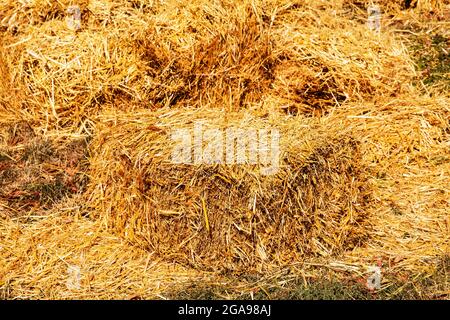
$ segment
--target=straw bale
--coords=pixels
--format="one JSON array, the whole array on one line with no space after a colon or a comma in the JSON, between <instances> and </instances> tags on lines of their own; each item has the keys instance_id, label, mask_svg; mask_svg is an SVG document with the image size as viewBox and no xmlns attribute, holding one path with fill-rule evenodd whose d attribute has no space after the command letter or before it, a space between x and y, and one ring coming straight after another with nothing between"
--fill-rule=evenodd
<instances>
[{"instance_id":1,"label":"straw bale","mask_svg":"<svg viewBox=\"0 0 450 320\"><path fill-rule=\"evenodd\" d=\"M99 118L96 137L91 146L91 183L87 194L96 216L100 216L114 231L122 234L128 239L168 259L205 267L224 268L250 267L258 264L277 265L294 261L308 255L330 255L359 244L365 238L367 217L364 207L370 202L370 193L364 166L360 163L359 143L345 129L335 125L278 116L263 118L208 109L164 109L160 111L118 114L109 112ZM171 153L177 142L171 139L171 130L175 128L190 128L195 121L203 121L205 128L256 128L278 128L280 135L280 168L271 175L265 175L260 166L253 164L174 164Z\"/></svg>"},{"instance_id":2,"label":"straw bale","mask_svg":"<svg viewBox=\"0 0 450 320\"><path fill-rule=\"evenodd\" d=\"M149 99L158 106L176 105L226 107L230 110L236 110L257 105L268 99L276 108L310 114L316 110L326 111L347 101L364 101L378 95L393 96L412 90L410 83L416 76L413 66L405 48L396 40L396 36L389 32L383 32L383 37L367 28L364 21L348 19L345 8L341 5L309 2L293 3L259 2L254 6L250 1L207 3L196 1L158 15L155 24L138 36L136 42L147 54L142 55L143 61L165 72L153 71L158 75L150 90Z\"/></svg>"},{"instance_id":3,"label":"straw bale","mask_svg":"<svg viewBox=\"0 0 450 320\"><path fill-rule=\"evenodd\" d=\"M187 2L173 1L148 3L123 1L117 4L92 1L85 5L83 27L75 32L67 27L63 17L49 17L40 23L31 23L17 32L5 31L11 37L4 45L17 51L11 62L14 78L21 81L27 95L25 106L31 113L57 127L79 126L87 119L101 111L104 105L113 104L123 109L130 110L138 106L152 109L170 106L216 107L237 110L260 105L263 101L270 101L274 109L287 110L291 113L323 114L347 101L363 101L379 95L392 96L411 91L411 81L416 78L413 65L405 49L391 32L383 30L383 36L369 30L363 21L350 19L341 1L335 4L310 1L298 3L270 1L214 1L199 0ZM11 8L5 11L6 16L23 11L18 3L14 5L8 2ZM37 6L26 9L24 15L41 9Z\"/></svg>"}]
</instances>

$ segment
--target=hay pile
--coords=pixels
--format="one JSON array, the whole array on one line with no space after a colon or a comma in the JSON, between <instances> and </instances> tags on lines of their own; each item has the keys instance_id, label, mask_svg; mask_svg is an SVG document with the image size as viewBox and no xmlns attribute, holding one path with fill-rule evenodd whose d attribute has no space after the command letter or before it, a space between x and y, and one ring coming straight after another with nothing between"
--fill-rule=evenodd
<instances>
[{"instance_id":1,"label":"hay pile","mask_svg":"<svg viewBox=\"0 0 450 320\"><path fill-rule=\"evenodd\" d=\"M430 11L441 11L445 9L446 5L450 5L450 1L446 0L393 0L395 1L389 0L379 0L377 1L365 1L365 3L376 3L384 7L386 11L396 10L397 11L400 9L410 9L410 10L414 9L419 12Z\"/></svg>"},{"instance_id":2,"label":"hay pile","mask_svg":"<svg viewBox=\"0 0 450 320\"><path fill-rule=\"evenodd\" d=\"M243 114L209 110L178 109L174 111L163 109L156 112L111 113L100 116L96 130L97 134L91 146L91 184L88 193L93 214L102 217L113 230L121 232L132 242L136 242L168 259L216 269L224 267L234 269L240 266L250 267L264 263L268 265L292 262L306 255L328 255L359 244L366 235L366 206L370 199L364 166L360 162L360 145L343 126L280 116L265 119ZM179 142L170 139L175 128L192 128L195 121L202 121L205 130L211 128L222 130L219 134L224 140L226 128L277 128L280 132L280 168L267 176L260 168L273 165L269 163L260 165L248 164L175 164L171 154ZM203 142L203 149L216 137L210 136L211 140Z\"/></svg>"},{"instance_id":3,"label":"hay pile","mask_svg":"<svg viewBox=\"0 0 450 320\"><path fill-rule=\"evenodd\" d=\"M58 3L53 10L42 1L31 1L25 8L21 3L4 2L0 16L4 29L4 47L12 51L8 63L15 79L20 83L26 96L21 107L36 117L48 122L50 127L81 127L85 120L98 113L104 105L113 105L124 110L132 110L137 106L155 108L167 106L224 107L230 110L258 107L265 102L275 109L295 113L321 114L345 102L369 100L378 95L391 96L411 91L410 82L416 75L404 48L396 42L395 35L385 31L382 37L367 29L364 20L350 19L344 1L331 4L325 1L305 1L297 4L286 1L220 1L214 2L199 0L187 2L173 1L148 3L123 0L115 4L92 1L78 3L82 12L82 28L75 32L67 26L63 9L65 3Z\"/></svg>"},{"instance_id":4,"label":"hay pile","mask_svg":"<svg viewBox=\"0 0 450 320\"><path fill-rule=\"evenodd\" d=\"M158 80L151 89L148 99L161 106L174 105L225 107L229 110L257 107L266 102L274 109L308 113L328 111L344 102L369 100L378 95L395 95L410 91L410 81L416 76L405 49L395 41L395 36L387 32L383 37L366 29L365 20L350 20L343 2L335 3L306 1L298 3L273 1L222 1L218 2L195 1L181 5L177 2L172 3L174 9L158 13L155 24L146 29L143 35L137 38L137 42L148 54L142 59L153 67Z\"/></svg>"},{"instance_id":5,"label":"hay pile","mask_svg":"<svg viewBox=\"0 0 450 320\"><path fill-rule=\"evenodd\" d=\"M382 291L391 285L389 278L429 276L449 254L450 109L445 83L425 86L408 50L412 35L430 40L433 33L448 39L449 1L418 0L417 7L402 11L403 1L247 0L177 0L157 1L137 0L101 1L97 0L23 1L0 0L0 237L0 297L31 298L48 297L130 297L135 293L149 298L160 292L159 281L168 275L162 266L175 261L189 267L189 272L234 270L264 273L288 265L297 277L318 278L307 266L323 267L361 278L379 257L384 261ZM174 128L192 129L195 121L203 121L205 128L279 129L280 133L280 168L274 175L264 175L259 164L175 164L170 157L175 145L170 138ZM380 34L367 29L367 6L373 2L381 5L383 20ZM84 273L80 290L66 290L67 265L79 265ZM68 5L79 5L82 15L81 28L75 31L66 24ZM435 55L448 55L447 42L441 41ZM89 167L84 165L85 141L92 138L88 156ZM214 273L214 281L228 282ZM85 174L91 178L86 192ZM247 292L260 284L247 284Z\"/></svg>"},{"instance_id":6,"label":"hay pile","mask_svg":"<svg viewBox=\"0 0 450 320\"><path fill-rule=\"evenodd\" d=\"M208 275L177 265L166 263L153 255L135 246L128 244L105 230L99 222L86 219L81 217L80 197L75 197L70 200L59 204L42 216L26 217L18 219L3 218L0 227L0 299L162 299L170 287L185 287L193 281L211 281Z\"/></svg>"},{"instance_id":7,"label":"hay pile","mask_svg":"<svg viewBox=\"0 0 450 320\"><path fill-rule=\"evenodd\" d=\"M10 117L14 114L17 115L20 111L22 109L21 104L24 100L24 88L21 82L14 78L12 67L11 58L12 51L7 55L8 50L4 47L4 38L0 35L0 40L2 45L0 47L0 76L2 80L0 83L0 113L1 111L3 116L2 118L8 117L7 115L3 115L3 113L7 113Z\"/></svg>"},{"instance_id":8,"label":"hay pile","mask_svg":"<svg viewBox=\"0 0 450 320\"><path fill-rule=\"evenodd\" d=\"M22 8L18 2L12 8L4 10L3 15L7 18L4 46L13 51L9 56L9 66L14 78L21 83L26 95L22 108L32 114L33 118L48 122L50 128L70 127L74 125L79 126L103 104L109 102L120 104L140 99L139 83L144 72L140 63L135 61L132 46L127 46L127 34L123 33L125 26L105 28L100 25L102 18L96 15L96 7L82 11L84 28L76 32L68 27L65 19L67 14L62 3L58 3L58 15L45 15L48 9L46 2L35 1L34 6ZM46 16L36 22L32 14L38 13ZM20 21L25 18L30 21L27 25ZM121 22L120 11L117 20Z\"/></svg>"},{"instance_id":9,"label":"hay pile","mask_svg":"<svg viewBox=\"0 0 450 320\"><path fill-rule=\"evenodd\" d=\"M422 14L425 12L442 12L450 2L447 0L344 0L345 5L350 8L366 11L369 6L378 5L382 10L382 12L388 15L392 18L392 15L398 14L407 10L412 12Z\"/></svg>"},{"instance_id":10,"label":"hay pile","mask_svg":"<svg viewBox=\"0 0 450 320\"><path fill-rule=\"evenodd\" d=\"M334 115L353 128L353 132L362 142L363 162L368 165L370 172L370 180L374 202L369 211L374 231L365 246L346 254L347 261L359 264L362 260L372 264L378 258L384 260L385 274L410 277L429 276L442 259L446 259L450 252L450 226L449 222L450 194L450 101L448 97L442 96L431 97L421 96L416 97L404 96L393 100L380 100L373 104L361 105L349 105Z\"/></svg>"}]
</instances>

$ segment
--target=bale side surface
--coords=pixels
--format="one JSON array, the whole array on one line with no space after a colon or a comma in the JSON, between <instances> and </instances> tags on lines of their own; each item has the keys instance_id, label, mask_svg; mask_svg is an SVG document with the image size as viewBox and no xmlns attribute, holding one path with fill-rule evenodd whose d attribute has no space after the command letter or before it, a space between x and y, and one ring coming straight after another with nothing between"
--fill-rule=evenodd
<instances>
[{"instance_id":1,"label":"bale side surface","mask_svg":"<svg viewBox=\"0 0 450 320\"><path fill-rule=\"evenodd\" d=\"M275 116L265 119L210 110L192 111L188 110L145 112L129 114L106 114L100 117L96 137L91 146L91 182L88 201L108 225L131 241L149 249L168 259L205 267L233 269L240 266L275 265L298 261L303 255L330 255L359 244L366 236L366 217L364 206L370 200L369 189L365 176L365 169L360 163L359 144L346 129L314 121ZM170 138L172 128L190 128L195 120L202 120L205 126L224 129L229 127L252 128L277 128L280 133L280 169L273 175L262 175L257 165L190 164L175 164L170 160L174 143Z\"/></svg>"}]
</instances>

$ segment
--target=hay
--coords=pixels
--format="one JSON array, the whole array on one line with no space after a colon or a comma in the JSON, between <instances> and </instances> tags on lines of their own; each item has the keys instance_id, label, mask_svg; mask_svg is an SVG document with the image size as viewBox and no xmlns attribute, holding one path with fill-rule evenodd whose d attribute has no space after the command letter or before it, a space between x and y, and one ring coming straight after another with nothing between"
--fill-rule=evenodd
<instances>
[{"instance_id":1,"label":"hay","mask_svg":"<svg viewBox=\"0 0 450 320\"><path fill-rule=\"evenodd\" d=\"M450 189L448 188L450 179L450 116L449 99L445 97L418 97L404 96L394 100L380 100L373 104L348 106L347 110L341 109L342 114L334 114L341 119L346 118L347 126L352 126L354 134L362 141L363 162L370 168L371 175L370 179L374 204L369 213L374 232L364 248L359 248L346 255L349 261L365 261L370 264L379 256L385 263L387 274L402 274L410 272L416 276L422 273L428 275L432 273L438 261L450 253L449 208Z\"/></svg>"},{"instance_id":2,"label":"hay","mask_svg":"<svg viewBox=\"0 0 450 320\"><path fill-rule=\"evenodd\" d=\"M417 76L405 49L397 42L394 34L383 31L383 36L368 30L364 21L350 19L342 1L335 4L309 1L293 4L288 1L243 1L239 2L198 0L187 3L175 1L137 5L125 0L115 5L93 1L81 6L84 18L82 28L76 32L67 27L64 16L47 14L43 9L41 22L28 25L13 32L14 19L37 20L28 16L43 6L39 1L25 10L17 3L8 7L3 14L8 21L6 47L17 51L11 58L12 75L21 82L27 97L23 107L35 117L48 122L50 127L81 127L84 121L99 112L103 105L113 104L125 110L131 110L136 107L156 108L165 106L224 107L230 110L256 107L267 101L276 109L310 114L327 112L343 103L367 100L379 95L392 96L411 91L410 82Z\"/></svg>"},{"instance_id":3,"label":"hay","mask_svg":"<svg viewBox=\"0 0 450 320\"><path fill-rule=\"evenodd\" d=\"M7 167L20 175L18 181L0 180L0 298L160 298L165 288L200 279L227 285L225 297L254 297L255 290L271 288L265 281L274 278L281 287L294 278L322 281L324 268L334 279L366 281L367 268L382 260L383 268L382 293L404 279L425 297L448 296L448 280L424 289L417 279L428 278L448 260L450 249L449 225L450 133L449 94L443 83L423 85L423 75L414 70L413 53L405 48L421 36L425 42L435 34L448 39L449 1L419 0L416 8L401 10L403 1L377 1L384 15L380 34L367 29L367 7L372 1L277 0L261 1L174 1L76 1L0 1L0 174L4 178ZM283 164L278 175L262 177L259 166L177 165L169 162L171 146L167 133L179 125L190 128L193 120L206 118L212 126L226 127L231 124L259 127L273 126L282 130ZM12 193L27 191L26 184L49 184L60 174L68 184L74 167L70 162L71 141L93 136L89 158L91 182L87 193L72 192L54 201L32 201L32 205L23 207L30 200L10 197ZM81 29L74 31L66 23L68 5L80 5L82 14ZM67 288L68 267L81 267L81 288ZM44 160L36 152L28 161L22 160L26 150L42 151L42 145L51 147L51 157ZM218 271L236 270L245 277L230 277ZM448 50L444 41L436 53L445 54Z\"/></svg>"},{"instance_id":4,"label":"hay","mask_svg":"<svg viewBox=\"0 0 450 320\"><path fill-rule=\"evenodd\" d=\"M319 19L315 18L306 26L295 26L293 21L303 18L299 11L293 16L291 21L286 21L287 26L281 29L279 39L286 39L279 44L283 51L284 61L276 67L275 75L276 79L273 85L274 90L270 94L270 101L292 113L303 113L320 115L340 106L346 102L367 101L382 96L389 96L394 97L403 93L412 91L410 84L415 75L405 48L396 42L393 36L387 33L380 39L376 34L368 30L364 24L343 22L330 14L327 21L323 17L327 15L321 14ZM330 29L337 30L332 33L324 31ZM289 37L282 36L289 31Z\"/></svg>"},{"instance_id":5,"label":"hay","mask_svg":"<svg viewBox=\"0 0 450 320\"><path fill-rule=\"evenodd\" d=\"M128 245L118 237L106 232L99 223L81 217L79 196L62 203L38 217L29 217L22 219L2 218L0 229L0 299L162 299L168 287L174 288L185 286L193 281L210 281L211 276L162 261L135 246Z\"/></svg>"},{"instance_id":6,"label":"hay","mask_svg":"<svg viewBox=\"0 0 450 320\"><path fill-rule=\"evenodd\" d=\"M254 106L268 100L278 109L287 109L309 114L318 109L327 111L347 101L360 101L370 99L378 95L394 96L403 92L411 92L410 83L416 76L409 57L404 47L396 42L395 35L388 32L383 33L383 38L367 29L364 21L349 20L342 4L316 3L308 1L304 3L276 2L230 2L206 3L202 1L196 1L159 14L157 22L136 41L152 54L143 57L145 61L154 66L163 66L164 73L159 73L159 80L148 98L157 105L226 106L230 111Z\"/></svg>"},{"instance_id":7,"label":"hay","mask_svg":"<svg viewBox=\"0 0 450 320\"><path fill-rule=\"evenodd\" d=\"M11 56L14 56L14 50L9 51L2 46L1 44L0 49L0 77L2 80L0 83L0 112L4 113L5 112L16 113L20 112L21 108L21 104L23 100L24 94L24 87L19 80L14 77L12 61L11 60ZM6 37L0 36L0 44L6 42Z\"/></svg>"},{"instance_id":8,"label":"hay","mask_svg":"<svg viewBox=\"0 0 450 320\"><path fill-rule=\"evenodd\" d=\"M357 8L365 12L369 5L378 5L382 10L385 14L392 15L398 14L402 12L411 11L415 14L421 14L432 11L438 12L444 10L446 6L450 4L449 0L351 0L347 1L343 0L346 7L350 7Z\"/></svg>"},{"instance_id":9,"label":"hay","mask_svg":"<svg viewBox=\"0 0 450 320\"><path fill-rule=\"evenodd\" d=\"M100 216L114 231L123 233L131 242L138 243L165 258L179 262L189 262L197 267L230 268L279 265L297 260L306 255L329 255L358 244L367 235L365 206L369 201L369 188L366 182L364 167L360 163L359 143L343 127L287 117L277 117L267 120L241 114L208 110L163 110L159 111L119 114L110 113L100 117L96 137L91 146L91 184L87 194L95 216ZM264 176L257 165L206 165L173 164L171 156L176 144L171 138L170 129L187 128L195 121L203 121L205 128L279 128L281 137L280 146L282 160L277 174Z\"/></svg>"},{"instance_id":10,"label":"hay","mask_svg":"<svg viewBox=\"0 0 450 320\"><path fill-rule=\"evenodd\" d=\"M65 27L65 22L52 20L38 27L29 27L26 39L21 39L17 42L8 44L13 45L18 44L19 51L13 63L15 73L14 77L20 79L26 89L27 96L25 108L37 119L48 122L50 127L67 127L75 124L79 126L89 115L98 110L100 105L107 102L114 102L118 104L131 101L133 96L139 101L139 74L140 65L133 61L131 48L117 48L122 39L115 34L108 31L100 31L95 33L82 31L76 35Z\"/></svg>"}]
</instances>

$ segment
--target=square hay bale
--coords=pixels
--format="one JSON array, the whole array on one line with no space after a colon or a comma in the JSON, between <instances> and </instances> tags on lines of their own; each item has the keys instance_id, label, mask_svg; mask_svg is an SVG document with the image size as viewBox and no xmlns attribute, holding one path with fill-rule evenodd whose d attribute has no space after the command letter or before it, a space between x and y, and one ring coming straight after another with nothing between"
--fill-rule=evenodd
<instances>
[{"instance_id":1,"label":"square hay bale","mask_svg":"<svg viewBox=\"0 0 450 320\"><path fill-rule=\"evenodd\" d=\"M237 269L241 267L259 267L291 263L310 255L330 255L360 244L366 238L367 222L366 206L370 201L370 189L362 163L359 143L344 126L331 122L266 114L259 117L245 113L232 113L211 109L164 109L154 112L117 113L107 112L97 119L96 136L91 145L91 181L86 197L93 213L103 219L106 224L129 240L167 259L209 269Z\"/></svg>"},{"instance_id":2,"label":"square hay bale","mask_svg":"<svg viewBox=\"0 0 450 320\"><path fill-rule=\"evenodd\" d=\"M113 102L117 104L130 106L145 99L145 85L149 80L145 63L141 63L137 53L137 49L132 46L129 40L131 34L147 23L143 15L134 10L128 0L118 4L108 3L103 6L97 1L60 1L54 4L47 1L33 0L26 3L8 1L0 5L0 29L4 37L0 40L0 50L8 51L8 62L12 81L21 85L24 100L21 108L32 114L34 118L47 122L50 127L66 128L72 126L83 126L84 121L93 113L97 112L101 105ZM74 30L66 20L72 16L69 9L73 5L77 6L81 13L82 28Z\"/></svg>"}]
</instances>

